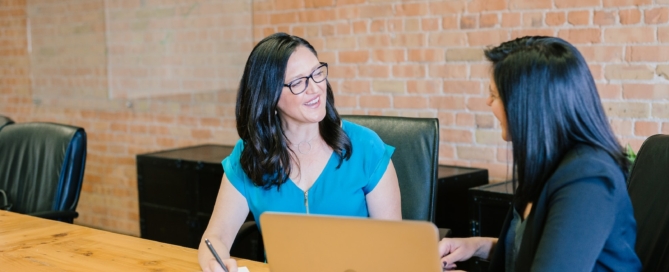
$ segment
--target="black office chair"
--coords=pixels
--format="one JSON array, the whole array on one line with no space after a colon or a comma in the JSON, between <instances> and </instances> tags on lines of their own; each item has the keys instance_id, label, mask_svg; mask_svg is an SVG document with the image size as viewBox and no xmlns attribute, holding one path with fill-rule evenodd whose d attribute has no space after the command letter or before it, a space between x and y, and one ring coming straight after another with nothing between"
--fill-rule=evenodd
<instances>
[{"instance_id":1,"label":"black office chair","mask_svg":"<svg viewBox=\"0 0 669 272\"><path fill-rule=\"evenodd\" d=\"M8 200L4 209L25 214L72 223L74 218L78 217L76 210L84 172L86 156L86 133L82 128L59 124L49 123L19 123L4 127L0 132L0 187L5 193Z\"/></svg>"},{"instance_id":2,"label":"black office chair","mask_svg":"<svg viewBox=\"0 0 669 272\"><path fill-rule=\"evenodd\" d=\"M435 222L436 187L437 181L439 134L439 124L437 118L419 118L376 116L366 116L348 115L341 118L359 124L374 130L385 143L396 148L395 152L391 158L395 167L401 192L402 210L402 218L405 219ZM264 262L264 252L262 246L262 239L254 222L250 221L243 225L231 249L230 255ZM450 236L450 229L440 229L440 237Z\"/></svg>"},{"instance_id":3,"label":"black office chair","mask_svg":"<svg viewBox=\"0 0 669 272\"><path fill-rule=\"evenodd\" d=\"M438 118L418 118L379 116L348 115L341 118L369 128L376 132L385 143L396 148L395 152L391 158L395 167L400 188L402 205L402 218L405 219L435 222L436 187L437 181L439 134Z\"/></svg>"},{"instance_id":4,"label":"black office chair","mask_svg":"<svg viewBox=\"0 0 669 272\"><path fill-rule=\"evenodd\" d=\"M0 115L0 128L1 130L4 126L9 125L14 123L14 121L8 117Z\"/></svg>"},{"instance_id":5,"label":"black office chair","mask_svg":"<svg viewBox=\"0 0 669 272\"><path fill-rule=\"evenodd\" d=\"M638 153L630 174L628 189L637 223L637 232L636 251L643 265L643 271L669 271L669 196L669 148L669 135L654 135L645 140Z\"/></svg>"}]
</instances>

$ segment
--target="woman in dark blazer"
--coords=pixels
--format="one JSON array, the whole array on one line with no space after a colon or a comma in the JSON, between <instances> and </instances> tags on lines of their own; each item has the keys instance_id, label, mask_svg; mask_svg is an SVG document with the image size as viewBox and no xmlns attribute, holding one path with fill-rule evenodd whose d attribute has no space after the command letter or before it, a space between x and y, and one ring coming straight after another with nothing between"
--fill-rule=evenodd
<instances>
[{"instance_id":1,"label":"woman in dark blazer","mask_svg":"<svg viewBox=\"0 0 669 272\"><path fill-rule=\"evenodd\" d=\"M445 238L440 243L440 251L446 269L456 269L455 262L466 260L474 256L490 259L490 271L640 271L641 264L634 250L636 235L636 224L625 182L629 165L625 152L614 136L603 110L594 80L584 59L577 49L563 39L551 37L522 37L485 51L485 55L492 63L489 98L487 102L502 128L502 138L513 144L514 180L518 182L513 204L499 238Z\"/></svg>"}]
</instances>

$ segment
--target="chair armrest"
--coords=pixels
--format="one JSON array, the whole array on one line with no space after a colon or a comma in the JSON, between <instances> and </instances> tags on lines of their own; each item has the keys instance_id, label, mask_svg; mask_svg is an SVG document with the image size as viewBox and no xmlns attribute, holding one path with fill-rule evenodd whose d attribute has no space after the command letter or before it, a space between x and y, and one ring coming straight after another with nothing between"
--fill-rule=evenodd
<instances>
[{"instance_id":1,"label":"chair armrest","mask_svg":"<svg viewBox=\"0 0 669 272\"><path fill-rule=\"evenodd\" d=\"M446 238L446 237L450 237L452 236L452 232L451 229L447 228L438 228L439 232L439 239Z\"/></svg>"},{"instance_id":2,"label":"chair armrest","mask_svg":"<svg viewBox=\"0 0 669 272\"><path fill-rule=\"evenodd\" d=\"M27 215L48 219L61 221L71 223L73 222L73 219L78 217L78 213L75 211L71 211L65 210L67 211L45 211L30 213Z\"/></svg>"},{"instance_id":3,"label":"chair armrest","mask_svg":"<svg viewBox=\"0 0 669 272\"><path fill-rule=\"evenodd\" d=\"M264 246L261 234L255 221L246 221L241 227L230 249L230 255L236 257L252 260L260 262L265 262Z\"/></svg>"}]
</instances>

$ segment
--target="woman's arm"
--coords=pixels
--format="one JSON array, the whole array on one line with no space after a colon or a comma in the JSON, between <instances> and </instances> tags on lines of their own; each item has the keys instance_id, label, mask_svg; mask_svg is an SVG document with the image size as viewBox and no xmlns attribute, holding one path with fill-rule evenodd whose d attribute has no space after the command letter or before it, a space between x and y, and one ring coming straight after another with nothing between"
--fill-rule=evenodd
<instances>
[{"instance_id":1,"label":"woman's arm","mask_svg":"<svg viewBox=\"0 0 669 272\"><path fill-rule=\"evenodd\" d=\"M485 259L489 258L496 245L498 240L497 238L483 237L472 237L468 238L443 238L439 243L439 253L446 268L450 269L454 268L453 264L456 262L465 261L473 257L477 257Z\"/></svg>"},{"instance_id":2,"label":"woman's arm","mask_svg":"<svg viewBox=\"0 0 669 272\"><path fill-rule=\"evenodd\" d=\"M376 219L402 220L401 207L401 200L398 180L394 166L391 159L385 172L379 182L373 190L366 195L366 199L370 217Z\"/></svg>"},{"instance_id":3,"label":"woman's arm","mask_svg":"<svg viewBox=\"0 0 669 272\"><path fill-rule=\"evenodd\" d=\"M557 189L550 197L547 217L540 241L533 261L531 271L581 271L592 270L613 228L616 216L619 211L614 186L607 180L600 178L589 178L568 183Z\"/></svg>"},{"instance_id":4,"label":"woman's arm","mask_svg":"<svg viewBox=\"0 0 669 272\"><path fill-rule=\"evenodd\" d=\"M249 210L248 204L245 198L230 182L224 173L215 204L213 213L199 245L198 252L198 260L203 271L224 271L220 267L204 242L204 239L209 239L219 255L231 272L236 271L236 262L230 258L229 251L240 228L248 214Z\"/></svg>"}]
</instances>

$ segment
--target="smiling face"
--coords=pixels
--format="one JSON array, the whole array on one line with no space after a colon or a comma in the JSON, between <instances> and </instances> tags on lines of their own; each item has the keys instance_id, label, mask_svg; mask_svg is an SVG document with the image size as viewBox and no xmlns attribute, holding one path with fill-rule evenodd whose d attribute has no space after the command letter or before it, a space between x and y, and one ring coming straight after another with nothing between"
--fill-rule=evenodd
<instances>
[{"instance_id":1,"label":"smiling face","mask_svg":"<svg viewBox=\"0 0 669 272\"><path fill-rule=\"evenodd\" d=\"M500 126L502 130L502 137L506 142L511 140L510 134L509 136L508 130L507 119L505 109L502 100L500 99L498 90L495 84L494 79L491 74L489 89L490 94L486 104L491 108L492 112L497 119L500 123Z\"/></svg>"},{"instance_id":2,"label":"smiling face","mask_svg":"<svg viewBox=\"0 0 669 272\"><path fill-rule=\"evenodd\" d=\"M326 112L326 101L327 79L317 84L310 77L306 90L298 95L293 94L289 88L284 86L277 105L284 127L288 128L302 124L309 124L317 123L324 119ZM306 77L312 74L321 64L313 52L306 47L302 46L298 46L290 57L287 63L284 84L288 84L301 77ZM293 90L298 93L301 90Z\"/></svg>"}]
</instances>

